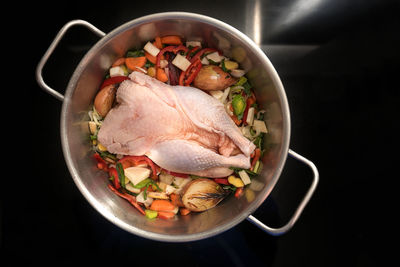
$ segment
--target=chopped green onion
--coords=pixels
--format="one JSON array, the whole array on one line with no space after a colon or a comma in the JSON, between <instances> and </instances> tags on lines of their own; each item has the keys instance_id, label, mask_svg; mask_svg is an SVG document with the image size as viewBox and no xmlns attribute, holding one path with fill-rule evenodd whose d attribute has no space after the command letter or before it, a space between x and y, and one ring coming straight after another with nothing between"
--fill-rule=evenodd
<instances>
[{"instance_id":1,"label":"chopped green onion","mask_svg":"<svg viewBox=\"0 0 400 267\"><path fill-rule=\"evenodd\" d=\"M232 100L232 105L234 113L238 118L239 120L243 117L243 113L246 107L246 102L244 98L239 94L238 94L234 96Z\"/></svg>"},{"instance_id":2,"label":"chopped green onion","mask_svg":"<svg viewBox=\"0 0 400 267\"><path fill-rule=\"evenodd\" d=\"M129 51L126 53L126 57L141 57L145 56L145 54L143 50L136 50L132 51L133 50Z\"/></svg>"},{"instance_id":3,"label":"chopped green onion","mask_svg":"<svg viewBox=\"0 0 400 267\"><path fill-rule=\"evenodd\" d=\"M120 180L121 187L125 188L125 178L126 180L122 164L119 161L116 165L116 169L118 174L119 182Z\"/></svg>"}]
</instances>

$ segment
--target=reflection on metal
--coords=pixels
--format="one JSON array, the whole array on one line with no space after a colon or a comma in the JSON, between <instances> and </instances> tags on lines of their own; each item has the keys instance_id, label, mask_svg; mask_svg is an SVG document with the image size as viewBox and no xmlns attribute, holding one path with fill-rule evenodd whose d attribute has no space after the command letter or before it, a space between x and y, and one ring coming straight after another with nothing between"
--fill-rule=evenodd
<instances>
[{"instance_id":1,"label":"reflection on metal","mask_svg":"<svg viewBox=\"0 0 400 267\"><path fill-rule=\"evenodd\" d=\"M319 9L324 0L296 0L292 5L288 7L287 12L284 12L281 17L277 19L275 26L274 33L281 32L286 29L302 21L314 13L318 9Z\"/></svg>"},{"instance_id":2,"label":"reflection on metal","mask_svg":"<svg viewBox=\"0 0 400 267\"><path fill-rule=\"evenodd\" d=\"M250 1L246 1L246 8L245 29L245 33L258 45L260 45L262 41L262 31L261 10L261 0L248 0Z\"/></svg>"}]
</instances>

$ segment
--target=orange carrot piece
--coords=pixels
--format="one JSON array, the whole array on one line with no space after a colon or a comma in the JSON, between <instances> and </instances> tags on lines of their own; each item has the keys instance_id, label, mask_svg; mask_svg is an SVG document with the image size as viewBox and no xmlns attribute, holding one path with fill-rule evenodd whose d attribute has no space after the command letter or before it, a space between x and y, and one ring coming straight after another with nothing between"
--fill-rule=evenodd
<instances>
[{"instance_id":1,"label":"orange carrot piece","mask_svg":"<svg viewBox=\"0 0 400 267\"><path fill-rule=\"evenodd\" d=\"M154 56L153 56L147 52L145 52L145 56L151 63L156 64L157 58Z\"/></svg>"},{"instance_id":2,"label":"orange carrot piece","mask_svg":"<svg viewBox=\"0 0 400 267\"><path fill-rule=\"evenodd\" d=\"M162 68L157 68L156 73L156 78L162 82L167 82L168 80L168 78L165 72Z\"/></svg>"},{"instance_id":3,"label":"orange carrot piece","mask_svg":"<svg viewBox=\"0 0 400 267\"><path fill-rule=\"evenodd\" d=\"M180 37L175 35L171 35L167 36L161 37L161 43L163 44L178 45L182 44L182 41Z\"/></svg>"},{"instance_id":4,"label":"orange carrot piece","mask_svg":"<svg viewBox=\"0 0 400 267\"><path fill-rule=\"evenodd\" d=\"M150 207L151 210L160 211L172 211L175 209L175 205L174 205L168 200L159 199L155 199L152 203Z\"/></svg>"},{"instance_id":5,"label":"orange carrot piece","mask_svg":"<svg viewBox=\"0 0 400 267\"><path fill-rule=\"evenodd\" d=\"M185 207L180 196L178 194L173 193L169 195L171 196L170 197L172 204L174 204L176 206L181 207Z\"/></svg>"},{"instance_id":6,"label":"orange carrot piece","mask_svg":"<svg viewBox=\"0 0 400 267\"><path fill-rule=\"evenodd\" d=\"M125 64L125 58L121 57L123 58L118 58L112 65L112 67L121 66L119 65Z\"/></svg>"},{"instance_id":7,"label":"orange carrot piece","mask_svg":"<svg viewBox=\"0 0 400 267\"><path fill-rule=\"evenodd\" d=\"M180 214L184 216L189 214L191 211L189 209L185 208L180 208Z\"/></svg>"},{"instance_id":8,"label":"orange carrot piece","mask_svg":"<svg viewBox=\"0 0 400 267\"><path fill-rule=\"evenodd\" d=\"M231 115L232 120L234 121L237 126L239 126L242 122L242 120L240 120L236 117L238 116L233 115L232 117Z\"/></svg>"},{"instance_id":9,"label":"orange carrot piece","mask_svg":"<svg viewBox=\"0 0 400 267\"><path fill-rule=\"evenodd\" d=\"M158 214L157 217L163 219L170 219L174 217L175 215L175 214L171 212L159 211L158 210Z\"/></svg>"},{"instance_id":10,"label":"orange carrot piece","mask_svg":"<svg viewBox=\"0 0 400 267\"><path fill-rule=\"evenodd\" d=\"M129 57L125 59L125 63L128 68L132 70L136 70L136 67L140 67L141 68L145 65L146 61L146 57L144 56L142 57Z\"/></svg>"},{"instance_id":11,"label":"orange carrot piece","mask_svg":"<svg viewBox=\"0 0 400 267\"><path fill-rule=\"evenodd\" d=\"M162 42L160 37L155 37L155 42L153 43L158 49L162 49L163 47Z\"/></svg>"}]
</instances>

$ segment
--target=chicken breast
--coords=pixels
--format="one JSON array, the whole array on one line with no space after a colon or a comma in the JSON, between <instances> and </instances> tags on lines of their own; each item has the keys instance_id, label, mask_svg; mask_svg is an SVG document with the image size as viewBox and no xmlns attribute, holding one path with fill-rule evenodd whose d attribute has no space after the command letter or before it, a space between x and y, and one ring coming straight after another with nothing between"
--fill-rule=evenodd
<instances>
[{"instance_id":1,"label":"chicken breast","mask_svg":"<svg viewBox=\"0 0 400 267\"><path fill-rule=\"evenodd\" d=\"M170 171L210 177L223 177L233 173L228 167L250 168L250 155L255 148L254 144L242 135L240 131L225 111L224 106L214 98L206 93L196 88L179 86L170 86L139 72L130 73L130 79L121 83L116 96L117 105L109 111L98 134L98 140L112 153L128 155L146 155L158 165L163 168Z\"/></svg>"}]
</instances>

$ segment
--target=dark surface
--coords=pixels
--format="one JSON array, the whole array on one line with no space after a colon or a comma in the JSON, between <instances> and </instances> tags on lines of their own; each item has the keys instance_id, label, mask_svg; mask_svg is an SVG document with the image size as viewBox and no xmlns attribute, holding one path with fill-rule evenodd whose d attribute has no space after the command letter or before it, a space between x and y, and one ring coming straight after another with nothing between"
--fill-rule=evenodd
<instances>
[{"instance_id":1,"label":"dark surface","mask_svg":"<svg viewBox=\"0 0 400 267\"><path fill-rule=\"evenodd\" d=\"M14 92L13 112L3 112L15 123L12 129L2 125L2 131L14 134L4 143L13 145L6 151L14 164L10 174L4 175L1 198L1 264L23 262L32 264L107 263L142 266L158 266L168 264L180 266L385 266L391 254L387 249L395 238L390 224L397 215L398 207L390 207L398 201L391 189L398 173L394 171L399 158L392 155L398 142L399 88L398 84L400 35L399 4L394 1L310 1L261 1L262 24L261 45L279 73L286 91L291 112L292 133L290 148L316 163L321 176L317 191L292 230L281 237L272 237L246 221L218 236L201 241L175 244L156 242L134 236L114 226L93 209L79 192L70 176L63 157L60 140L59 126L61 103L40 89L34 78L35 67L59 29L71 19L85 19L107 33L122 23L140 16L161 11L191 11L215 17L251 35L253 1L111 1L106 4L77 2L25 5L19 6L22 26L13 25L10 20L3 22L8 37L5 42L8 49L12 68L8 68L7 73L14 77L7 89ZM254 215L262 221L274 226L283 225L290 217L311 181L311 172L305 166L289 158L277 185L270 196ZM76 65L97 38L84 30L75 29L67 35L44 69L44 76L49 85L63 92ZM2 168L11 170L5 161Z\"/></svg>"}]
</instances>

